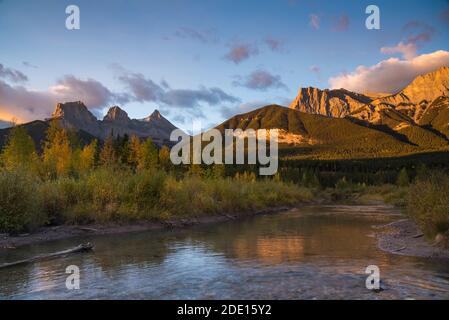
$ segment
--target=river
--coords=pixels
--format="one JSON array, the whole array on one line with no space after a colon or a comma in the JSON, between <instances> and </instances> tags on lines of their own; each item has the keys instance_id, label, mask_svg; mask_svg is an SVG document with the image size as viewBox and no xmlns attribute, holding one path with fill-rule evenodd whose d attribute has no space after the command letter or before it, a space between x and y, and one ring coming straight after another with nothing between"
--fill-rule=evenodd
<instances>
[{"instance_id":1,"label":"river","mask_svg":"<svg viewBox=\"0 0 449 320\"><path fill-rule=\"evenodd\" d=\"M400 218L399 213L391 208L379 206L311 206L275 214L169 231L165 230L104 236L93 236L55 241L26 246L0 253L0 263L9 262L37 255L66 249L88 241L95 245L95 252L77 254L46 261L0 270L0 299L7 299L449 299L449 265L447 261L399 256L378 250L374 227ZM367 290L365 268L370 265L379 266L383 291L377 292ZM66 268L70 265L77 265L80 271L80 290L70 290L66 289Z\"/></svg>"}]
</instances>

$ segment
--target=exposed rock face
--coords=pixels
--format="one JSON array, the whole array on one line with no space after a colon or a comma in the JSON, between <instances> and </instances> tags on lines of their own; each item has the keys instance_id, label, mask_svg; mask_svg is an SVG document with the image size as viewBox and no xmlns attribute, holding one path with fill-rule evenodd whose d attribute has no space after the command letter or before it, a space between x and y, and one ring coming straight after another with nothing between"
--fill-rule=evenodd
<instances>
[{"instance_id":1,"label":"exposed rock face","mask_svg":"<svg viewBox=\"0 0 449 320\"><path fill-rule=\"evenodd\" d=\"M433 101L442 96L449 96L449 67L443 67L433 72L419 76L401 91L396 94L376 99L369 104L351 114L351 116L374 123L378 121L379 116L375 111L388 106L405 115L418 124L421 118ZM368 109L372 110L369 113Z\"/></svg>"},{"instance_id":2,"label":"exposed rock face","mask_svg":"<svg viewBox=\"0 0 449 320\"><path fill-rule=\"evenodd\" d=\"M52 115L51 119L57 119L62 126L69 128L80 129L85 131L95 136L100 137L102 133L99 122L97 119L87 108L80 100L76 102L58 103L55 110Z\"/></svg>"},{"instance_id":3,"label":"exposed rock face","mask_svg":"<svg viewBox=\"0 0 449 320\"><path fill-rule=\"evenodd\" d=\"M127 113L119 107L118 106L114 106L109 109L107 114L106 115L103 119L104 122L116 122L125 124L129 122L131 119L129 118Z\"/></svg>"},{"instance_id":4,"label":"exposed rock face","mask_svg":"<svg viewBox=\"0 0 449 320\"><path fill-rule=\"evenodd\" d=\"M298 95L292 103L291 102L290 108L298 110L307 113L324 115L330 117L344 117L366 104L371 102L373 100L367 96L349 91L344 89L332 90L322 90L312 87L307 88L300 88Z\"/></svg>"},{"instance_id":5,"label":"exposed rock face","mask_svg":"<svg viewBox=\"0 0 449 320\"><path fill-rule=\"evenodd\" d=\"M97 120L96 118L87 108L82 102L69 102L64 104L60 103L58 104L55 111L52 115L52 119L57 119L64 127L71 128L81 129L101 139L105 139L110 135L135 135L142 138L151 137L155 142L160 144L169 141L170 135L173 130L178 129L159 113L156 109L150 116L142 120L130 119L127 113L118 106L111 107L102 121Z\"/></svg>"},{"instance_id":6,"label":"exposed rock face","mask_svg":"<svg viewBox=\"0 0 449 320\"><path fill-rule=\"evenodd\" d=\"M396 105L403 103L408 104L408 103L416 105L424 101L431 102L441 96L449 96L449 67L442 67L433 72L419 76L412 81L408 86L398 93L390 96L381 98L373 102L376 103L387 103Z\"/></svg>"}]
</instances>

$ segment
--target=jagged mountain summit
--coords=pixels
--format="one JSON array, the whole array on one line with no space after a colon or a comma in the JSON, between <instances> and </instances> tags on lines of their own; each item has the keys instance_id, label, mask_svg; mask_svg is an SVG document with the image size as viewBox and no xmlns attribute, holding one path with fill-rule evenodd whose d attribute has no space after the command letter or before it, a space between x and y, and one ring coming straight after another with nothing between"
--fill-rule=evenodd
<instances>
[{"instance_id":1,"label":"jagged mountain summit","mask_svg":"<svg viewBox=\"0 0 449 320\"><path fill-rule=\"evenodd\" d=\"M143 120L129 118L128 114L118 106L112 106L102 120L98 120L81 101L77 102L58 103L54 112L49 120L56 120L60 122L62 126L73 129L82 130L92 135L104 140L110 135L135 135L142 138L151 137L155 142L160 144L169 141L170 135L173 130L177 128L156 110L149 116Z\"/></svg>"},{"instance_id":2,"label":"jagged mountain summit","mask_svg":"<svg viewBox=\"0 0 449 320\"><path fill-rule=\"evenodd\" d=\"M310 87L306 88L300 88L298 95L290 105L290 108L303 112L324 115L330 117L344 117L363 106L371 102L373 99L365 95L356 93L343 89L339 89L331 90L327 89L323 90L317 88Z\"/></svg>"},{"instance_id":3,"label":"jagged mountain summit","mask_svg":"<svg viewBox=\"0 0 449 320\"><path fill-rule=\"evenodd\" d=\"M449 93L449 67L442 67L434 71L417 77L401 91L391 95L369 93L363 94L355 93L344 89L328 90L322 90L314 88L301 88L298 95L289 107L307 113L323 115L328 117L341 118L346 117L358 122L400 136L405 141L419 145L431 142L436 145L445 145L449 140L449 120L448 115L449 105L448 101Z\"/></svg>"}]
</instances>

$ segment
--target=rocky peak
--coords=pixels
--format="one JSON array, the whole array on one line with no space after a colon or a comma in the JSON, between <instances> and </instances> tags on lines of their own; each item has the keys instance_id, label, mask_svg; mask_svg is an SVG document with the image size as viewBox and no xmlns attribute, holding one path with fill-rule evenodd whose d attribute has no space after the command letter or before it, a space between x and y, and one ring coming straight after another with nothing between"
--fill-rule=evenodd
<instances>
[{"instance_id":1,"label":"rocky peak","mask_svg":"<svg viewBox=\"0 0 449 320\"><path fill-rule=\"evenodd\" d=\"M290 106L290 108L298 110L306 113L319 114L331 117L343 117L364 105L371 102L372 99L364 95L352 92L345 89L325 90L318 89L318 88L309 87L307 88L300 88L297 96Z\"/></svg>"},{"instance_id":2,"label":"rocky peak","mask_svg":"<svg viewBox=\"0 0 449 320\"><path fill-rule=\"evenodd\" d=\"M97 121L96 117L88 110L84 103L80 101L75 101L77 102L58 103L55 110L52 115L52 118L56 119L60 119L68 122L81 123L92 123Z\"/></svg>"},{"instance_id":3,"label":"rocky peak","mask_svg":"<svg viewBox=\"0 0 449 320\"><path fill-rule=\"evenodd\" d=\"M155 109L152 114L142 120L148 122L149 122L153 120L158 120L165 119L161 114L158 109Z\"/></svg>"},{"instance_id":4,"label":"rocky peak","mask_svg":"<svg viewBox=\"0 0 449 320\"><path fill-rule=\"evenodd\" d=\"M401 91L395 94L375 100L373 104L382 103L388 103L392 105L397 105L403 103L409 103L418 104L424 101L430 102L441 96L449 96L449 67L444 66L434 71L417 77L406 87Z\"/></svg>"},{"instance_id":5,"label":"rocky peak","mask_svg":"<svg viewBox=\"0 0 449 320\"><path fill-rule=\"evenodd\" d=\"M117 106L112 106L108 111L106 115L103 119L103 121L117 122L121 122L124 123L130 121L130 119L127 113L119 107Z\"/></svg>"}]
</instances>

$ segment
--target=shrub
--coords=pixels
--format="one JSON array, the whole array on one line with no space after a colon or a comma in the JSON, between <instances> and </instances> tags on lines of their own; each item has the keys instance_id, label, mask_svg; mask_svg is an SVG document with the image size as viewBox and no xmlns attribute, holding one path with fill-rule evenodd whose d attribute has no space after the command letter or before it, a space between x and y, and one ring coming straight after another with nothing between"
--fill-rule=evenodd
<instances>
[{"instance_id":1,"label":"shrub","mask_svg":"<svg viewBox=\"0 0 449 320\"><path fill-rule=\"evenodd\" d=\"M407 208L409 213L422 229L429 237L433 237L438 233L445 233L449 232L449 175L438 172L428 173L427 177L419 177L411 186L409 191Z\"/></svg>"},{"instance_id":2,"label":"shrub","mask_svg":"<svg viewBox=\"0 0 449 320\"><path fill-rule=\"evenodd\" d=\"M0 171L0 231L5 232L10 232L14 233L32 229L44 223L46 217L42 213L40 202L36 189L37 183L34 178L22 172L18 172Z\"/></svg>"}]
</instances>

